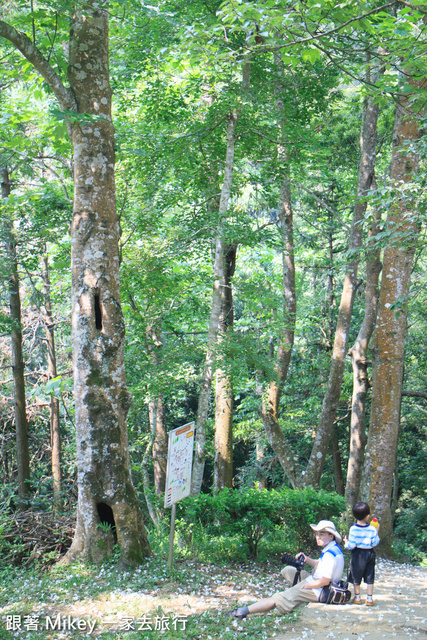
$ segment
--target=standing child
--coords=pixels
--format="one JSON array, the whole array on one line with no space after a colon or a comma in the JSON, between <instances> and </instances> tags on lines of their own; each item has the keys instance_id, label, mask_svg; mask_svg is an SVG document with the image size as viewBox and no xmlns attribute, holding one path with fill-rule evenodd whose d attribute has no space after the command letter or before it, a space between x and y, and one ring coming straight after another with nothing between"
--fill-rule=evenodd
<instances>
[{"instance_id":1,"label":"standing child","mask_svg":"<svg viewBox=\"0 0 427 640\"><path fill-rule=\"evenodd\" d=\"M360 593L360 585L363 578L367 586L367 594L366 605L371 607L374 603L373 598L373 589L375 577L375 554L373 547L377 546L380 541L376 527L369 523L370 519L370 508L368 504L364 502L357 502L353 508L353 514L357 522L350 528L349 537L345 539L345 548L352 551L350 568L353 579L354 589L353 604L362 604Z\"/></svg>"}]
</instances>

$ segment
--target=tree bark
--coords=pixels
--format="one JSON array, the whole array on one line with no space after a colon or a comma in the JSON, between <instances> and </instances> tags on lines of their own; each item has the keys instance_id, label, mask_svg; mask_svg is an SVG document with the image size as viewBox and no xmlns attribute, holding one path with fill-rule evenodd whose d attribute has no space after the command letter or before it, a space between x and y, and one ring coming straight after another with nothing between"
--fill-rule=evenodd
<instances>
[{"instance_id":1,"label":"tree bark","mask_svg":"<svg viewBox=\"0 0 427 640\"><path fill-rule=\"evenodd\" d=\"M279 78L274 89L275 93L275 106L278 113L278 126L281 143L278 147L277 153L279 162L284 166L284 173L281 184L278 211L278 224L280 231L282 250L282 274L283 322L280 334L275 366L275 378L268 382L259 411L267 437L292 487L298 487L298 475L292 449L284 434L279 422L279 407L289 368L292 352L296 319L296 300L293 219L288 155L286 147L286 114L284 104L281 96L282 86ZM275 62L282 77L283 65L280 55L275 55Z\"/></svg>"},{"instance_id":2,"label":"tree bark","mask_svg":"<svg viewBox=\"0 0 427 640\"><path fill-rule=\"evenodd\" d=\"M234 398L232 380L226 365L218 368L216 372L215 401L215 449L214 472L214 487L216 491L225 488L232 488L233 482L233 412ZM233 303L232 280L235 270L237 245L233 244L225 247L224 264L224 279L221 289L222 300L219 321L219 332L218 337L219 341L224 341L232 331L234 316ZM225 358L221 358L222 364Z\"/></svg>"},{"instance_id":3,"label":"tree bark","mask_svg":"<svg viewBox=\"0 0 427 640\"><path fill-rule=\"evenodd\" d=\"M419 229L413 209L413 189L409 185L418 169L419 158L415 147L419 132L420 123L412 110L414 96L406 94L401 98L396 110L391 165L391 181L396 193L387 220L387 228L391 234L389 243L384 252L381 288L375 334L371 417L366 458L366 469L368 481L368 499L372 511L381 522L381 546L386 552L390 551L392 536L391 500L399 427L404 355L404 344L407 322L407 310L406 305L409 288L411 271ZM408 78L406 82L411 84L417 92L424 86L425 81Z\"/></svg>"},{"instance_id":4,"label":"tree bark","mask_svg":"<svg viewBox=\"0 0 427 640\"><path fill-rule=\"evenodd\" d=\"M341 453L339 447L339 441L337 427L335 427L330 440L332 453L334 473L335 482L335 486L336 492L340 495L344 495L344 481L342 468L342 464Z\"/></svg>"},{"instance_id":5,"label":"tree bark","mask_svg":"<svg viewBox=\"0 0 427 640\"><path fill-rule=\"evenodd\" d=\"M357 189L349 242L349 259L347 263L335 334L330 372L314 443L304 476L304 485L318 486L321 476L328 445L336 415L336 410L340 395L345 363L350 325L355 293L360 250L362 243L362 224L367 205L366 196L372 184L376 153L375 149L378 112L378 105L373 104L372 98L365 101L360 143L361 149Z\"/></svg>"},{"instance_id":6,"label":"tree bark","mask_svg":"<svg viewBox=\"0 0 427 640\"><path fill-rule=\"evenodd\" d=\"M285 175L282 185L278 217L283 248L282 253L282 265L283 324L278 347L275 369L275 379L270 381L261 405L260 412L268 439L289 481L295 489L298 485L298 477L292 449L284 435L280 425L278 417L280 401L289 368L293 346L296 315L295 271L293 233L293 214L289 176Z\"/></svg>"},{"instance_id":7,"label":"tree bark","mask_svg":"<svg viewBox=\"0 0 427 640\"><path fill-rule=\"evenodd\" d=\"M59 399L52 394L49 403L50 415L51 461L53 485L53 505L55 510L61 510L62 506L61 485L61 447ZM49 263L45 246L45 252L43 256L43 266L42 273L44 305L47 348L47 365L48 381L57 377L57 367L55 347L55 343L54 320L52 311L51 296L51 286L49 272Z\"/></svg>"},{"instance_id":8,"label":"tree bark","mask_svg":"<svg viewBox=\"0 0 427 640\"><path fill-rule=\"evenodd\" d=\"M151 429L153 436L153 449L154 481L155 491L158 496L164 493L165 489L167 465L168 443L165 408L162 393L157 393L155 399L150 400L149 405L149 416ZM147 331L147 337L153 365L157 367L161 358L162 342L160 329L158 325L149 327Z\"/></svg>"},{"instance_id":9,"label":"tree bark","mask_svg":"<svg viewBox=\"0 0 427 640\"><path fill-rule=\"evenodd\" d=\"M203 478L205 461L206 425L210 402L210 397L214 367L214 357L218 334L222 295L221 291L224 280L224 265L225 241L222 226L222 221L227 211L231 192L234 163L235 133L239 117L238 111L232 111L229 116L227 126L227 147L223 181L219 206L219 225L215 242L215 254L213 270L214 280L211 311L208 331L207 350L201 383L196 423L195 446L195 453L193 465L191 494L200 494Z\"/></svg>"},{"instance_id":10,"label":"tree bark","mask_svg":"<svg viewBox=\"0 0 427 640\"><path fill-rule=\"evenodd\" d=\"M9 299L10 315L12 322L11 340L12 344L12 362L14 397L14 406L16 437L16 445L19 505L21 509L28 508L28 503L30 492L30 472L28 426L26 410L26 402L24 368L22 344L22 332L20 290L16 248L16 242L11 221L5 220L7 237L6 246L6 252L8 256L9 286ZM11 192L9 174L6 167L2 172L2 199L8 198Z\"/></svg>"},{"instance_id":11,"label":"tree bark","mask_svg":"<svg viewBox=\"0 0 427 640\"><path fill-rule=\"evenodd\" d=\"M354 345L349 351L352 360L353 374L353 384L352 407L350 429L350 446L345 494L349 512L354 504L358 501L362 474L365 447L367 442L366 431L366 402L368 387L368 376L367 369L368 365L367 354L368 347L375 325L379 292L378 282L381 269L380 254L380 249L373 244L378 233L381 216L380 212L376 208L368 237L368 245L366 259L365 311L362 323Z\"/></svg>"},{"instance_id":12,"label":"tree bark","mask_svg":"<svg viewBox=\"0 0 427 640\"><path fill-rule=\"evenodd\" d=\"M124 322L120 303L118 242L119 234L116 206L114 132L111 115L111 96L108 54L108 9L94 0L87 0L83 6L76 9L71 18L69 48L68 80L71 88L64 87L60 78L27 36L0 20L0 35L13 43L44 77L55 94L63 110L75 112L77 118L69 119L68 128L74 155L74 208L71 228L72 260L72 306L73 358L78 480L78 505L75 537L64 563L79 555L98 562L111 553L116 536L124 564L135 564L151 553L130 472L126 418L130 403L130 395L126 388L124 365ZM78 120L78 114L86 114L84 119ZM98 525L110 524L110 529Z\"/></svg>"}]
</instances>

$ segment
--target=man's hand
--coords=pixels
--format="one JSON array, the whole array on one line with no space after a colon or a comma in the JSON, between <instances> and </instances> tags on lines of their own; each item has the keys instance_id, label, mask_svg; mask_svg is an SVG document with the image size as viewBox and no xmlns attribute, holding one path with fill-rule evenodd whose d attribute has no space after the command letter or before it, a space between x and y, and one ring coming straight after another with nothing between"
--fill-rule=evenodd
<instances>
[{"instance_id":1,"label":"man's hand","mask_svg":"<svg viewBox=\"0 0 427 640\"><path fill-rule=\"evenodd\" d=\"M330 584L330 578L325 577L321 577L313 582L305 583L304 582L303 589L311 589L322 588Z\"/></svg>"}]
</instances>

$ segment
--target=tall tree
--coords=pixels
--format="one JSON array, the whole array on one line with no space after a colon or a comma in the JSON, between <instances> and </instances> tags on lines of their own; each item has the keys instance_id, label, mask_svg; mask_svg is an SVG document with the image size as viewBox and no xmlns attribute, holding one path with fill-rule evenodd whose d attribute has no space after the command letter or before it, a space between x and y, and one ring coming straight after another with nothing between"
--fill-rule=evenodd
<instances>
[{"instance_id":1,"label":"tall tree","mask_svg":"<svg viewBox=\"0 0 427 640\"><path fill-rule=\"evenodd\" d=\"M226 243L223 228L224 219L227 212L231 191L234 167L235 135L239 114L236 110L231 110L227 118L226 137L226 153L223 182L218 212L219 222L215 240L214 267L213 265L214 281L207 341L207 350L200 388L198 409L196 421L196 431L195 454L193 465L192 484L192 493L196 494L200 492L202 484L205 461L206 427L214 368L215 349L218 335L222 295L221 291L224 280L224 267Z\"/></svg>"},{"instance_id":2,"label":"tall tree","mask_svg":"<svg viewBox=\"0 0 427 640\"><path fill-rule=\"evenodd\" d=\"M124 323L120 304L118 244L119 232L116 207L114 131L111 115L111 91L109 77L109 15L107 6L88 0L74 9L70 17L69 56L67 67L68 88L48 59L29 37L5 22L0 21L0 36L10 42L40 73L55 95L63 112L74 153L74 208L71 228L72 244L72 294L73 356L78 478L78 507L75 537L67 556L67 561L79 555L95 560L101 559L113 547L115 530L125 563L136 563L151 553L130 472L126 420L131 398L126 388L124 365ZM114 526L108 531L98 526L104 520Z\"/></svg>"},{"instance_id":3,"label":"tall tree","mask_svg":"<svg viewBox=\"0 0 427 640\"><path fill-rule=\"evenodd\" d=\"M62 506L61 483L61 448L60 425L60 414L59 399L52 392L49 403L52 471L53 489L53 505L56 510L60 510ZM46 333L47 355L47 371L49 381L58 376L55 345L55 332L51 296L51 287L49 269L49 260L46 245L45 251L42 257L43 264L42 271L44 310Z\"/></svg>"},{"instance_id":4,"label":"tall tree","mask_svg":"<svg viewBox=\"0 0 427 640\"><path fill-rule=\"evenodd\" d=\"M330 372L318 425L315 439L304 477L304 485L318 485L322 472L328 445L332 432L342 385L354 299L356 289L359 258L363 237L363 220L367 205L366 197L373 181L376 153L376 135L379 106L370 98L365 101L360 142L361 152L356 196L353 211L353 219L350 233L348 254L349 258L347 263L334 340Z\"/></svg>"},{"instance_id":5,"label":"tall tree","mask_svg":"<svg viewBox=\"0 0 427 640\"><path fill-rule=\"evenodd\" d=\"M227 369L228 365L225 361L216 371L215 398L215 449L214 472L214 489L232 488L233 472L233 415L234 395L231 375ZM232 279L235 271L237 244L230 244L225 248L224 263L224 279L221 289L221 308L219 320L219 341L225 341L232 331L234 317Z\"/></svg>"},{"instance_id":6,"label":"tall tree","mask_svg":"<svg viewBox=\"0 0 427 640\"><path fill-rule=\"evenodd\" d=\"M349 509L357 502L361 483L364 455L367 440L366 433L366 403L369 384L368 377L368 347L375 325L379 293L379 277L381 270L380 247L375 245L376 237L379 232L379 226L381 215L380 210L376 206L368 236L368 242L366 254L365 310L362 323L355 342L349 352L352 361L353 375L353 387L350 432L349 454L345 492L346 499Z\"/></svg>"},{"instance_id":7,"label":"tall tree","mask_svg":"<svg viewBox=\"0 0 427 640\"><path fill-rule=\"evenodd\" d=\"M378 312L373 342L373 374L371 415L366 458L366 464L368 483L367 496L372 511L381 522L381 543L386 550L390 549L392 537L392 524L391 501L400 419L405 337L407 328L407 303L411 273L419 230L419 226L414 196L416 191L414 184L419 164L419 155L417 147L424 107L424 103L420 106L417 97L426 87L426 82L420 69L408 67L406 71L406 92L400 94L396 110L390 176L393 198L387 221L387 229L391 237L384 251L383 265Z\"/></svg>"},{"instance_id":8,"label":"tall tree","mask_svg":"<svg viewBox=\"0 0 427 640\"><path fill-rule=\"evenodd\" d=\"M18 487L19 503L21 508L27 507L30 493L30 467L27 414L22 339L22 330L20 284L18 269L16 245L12 224L5 215L4 220L6 227L6 250L8 259L9 283L9 302L12 325L11 339L12 343L12 361L15 413L16 445L18 480ZM11 191L10 179L8 170L5 166L2 170L2 182L1 187L2 199L9 198Z\"/></svg>"}]
</instances>

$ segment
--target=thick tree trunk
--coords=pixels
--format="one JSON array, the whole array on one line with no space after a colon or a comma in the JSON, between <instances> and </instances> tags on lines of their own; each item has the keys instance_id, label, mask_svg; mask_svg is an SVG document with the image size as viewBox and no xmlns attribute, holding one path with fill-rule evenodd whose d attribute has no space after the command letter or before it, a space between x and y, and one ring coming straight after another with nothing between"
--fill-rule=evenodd
<instances>
[{"instance_id":1,"label":"thick tree trunk","mask_svg":"<svg viewBox=\"0 0 427 640\"><path fill-rule=\"evenodd\" d=\"M368 347L375 325L379 292L378 283L381 269L380 250L373 243L379 230L380 214L377 209L374 214L374 218L369 232L366 262L365 311L362 323L354 345L349 351L352 360L353 374L353 385L352 408L350 430L350 446L345 493L349 513L354 504L358 501L362 474L365 447L366 443L366 400L368 388L368 378L367 369L368 365L367 354Z\"/></svg>"},{"instance_id":2,"label":"thick tree trunk","mask_svg":"<svg viewBox=\"0 0 427 640\"><path fill-rule=\"evenodd\" d=\"M196 420L195 451L192 474L192 484L191 491L193 495L200 493L203 479L205 460L206 430L206 424L209 408L214 366L215 347L217 343L222 296L221 290L224 279L224 265L225 241L222 226L222 221L227 211L231 191L234 166L235 132L239 117L238 112L234 111L229 114L227 126L227 145L223 184L221 194L219 208L219 227L215 241L214 280L211 311L208 332L206 358L202 375L197 416Z\"/></svg>"},{"instance_id":3,"label":"thick tree trunk","mask_svg":"<svg viewBox=\"0 0 427 640\"><path fill-rule=\"evenodd\" d=\"M120 304L118 244L119 234L116 208L114 130L111 118L111 97L108 61L108 13L91 1L84 12L74 14L70 34L69 80L77 101L78 113L93 114L94 122L73 124L70 128L74 154L74 212L72 228L73 352L76 416L79 497L76 535L69 554L82 553L95 560L103 558L115 536L99 527L100 521L110 523L115 529L125 562L134 564L150 553L140 510L130 474L126 418L130 403L130 396L126 388L124 365L124 322Z\"/></svg>"},{"instance_id":4,"label":"thick tree trunk","mask_svg":"<svg viewBox=\"0 0 427 640\"><path fill-rule=\"evenodd\" d=\"M407 322L407 301L411 271L419 229L413 210L414 204L411 198L413 191L409 185L416 173L419 161L415 146L419 133L420 122L410 109L413 96L403 95L396 111L391 166L391 179L396 191L387 222L387 227L391 234L389 243L384 252L381 288L375 334L371 417L366 458L368 485L368 499L372 511L381 522L381 545L386 552L390 550L392 534L391 500L399 427L404 355L404 344ZM423 81L409 81L417 92L424 85Z\"/></svg>"},{"instance_id":5,"label":"thick tree trunk","mask_svg":"<svg viewBox=\"0 0 427 640\"><path fill-rule=\"evenodd\" d=\"M214 490L220 490L224 488L232 488L233 478L233 411L234 397L231 377L227 370L227 363L216 370L215 399L215 449L214 472ZM221 290L222 296L218 340L224 341L232 330L234 317L232 283L232 278L234 274L236 261L237 245L233 244L226 247L224 258L224 279Z\"/></svg>"},{"instance_id":6,"label":"thick tree trunk","mask_svg":"<svg viewBox=\"0 0 427 640\"><path fill-rule=\"evenodd\" d=\"M304 484L317 486L320 481L329 440L331 435L336 414L336 410L340 395L346 356L351 318L355 293L360 250L362 243L362 225L366 207L366 196L372 183L375 161L376 130L377 126L378 108L371 99L367 99L365 103L360 144L361 148L361 156L359 168L357 191L353 213L352 225L349 242L349 252L350 258L347 264L334 341L330 372L317 429L316 436L308 464L304 476Z\"/></svg>"},{"instance_id":7,"label":"thick tree trunk","mask_svg":"<svg viewBox=\"0 0 427 640\"><path fill-rule=\"evenodd\" d=\"M53 485L53 505L55 510L61 510L62 506L61 485L61 451L60 422L59 399L52 394L50 398L50 421L51 453L51 461ZM54 320L52 311L51 296L51 288L49 272L49 263L46 251L43 256L43 267L42 271L43 291L45 315L46 338L47 346L47 371L49 380L53 379L57 377L57 368L55 346L55 341Z\"/></svg>"},{"instance_id":8,"label":"thick tree trunk","mask_svg":"<svg viewBox=\"0 0 427 640\"><path fill-rule=\"evenodd\" d=\"M8 258L9 286L9 302L12 325L11 339L12 343L12 361L14 396L14 404L16 439L16 446L19 506L24 509L28 507L28 503L30 491L30 474L28 428L26 409L26 403L24 369L23 354L22 349L21 308L17 259L15 238L13 232L12 223L5 221L8 227L6 230L8 238L6 245L6 250ZM8 198L11 191L8 170L3 168L2 175L2 198Z\"/></svg>"},{"instance_id":9,"label":"thick tree trunk","mask_svg":"<svg viewBox=\"0 0 427 640\"><path fill-rule=\"evenodd\" d=\"M108 9L94 0L88 0L71 15L68 74L69 89L27 36L0 20L0 35L14 44L45 78L64 111L75 111L77 118L69 119L68 128L74 154L74 209L71 230L72 254L72 307L73 353L78 483L78 505L76 531L72 545L64 563L79 555L98 562L111 552L116 536L125 564L134 564L151 553L130 472L126 418L130 403L130 396L126 388L124 365L124 322L120 304L118 239L119 233L116 207L114 133L111 115L111 92L109 80L108 42ZM86 114L80 121L78 114ZM104 523L112 527L99 527Z\"/></svg>"}]
</instances>

